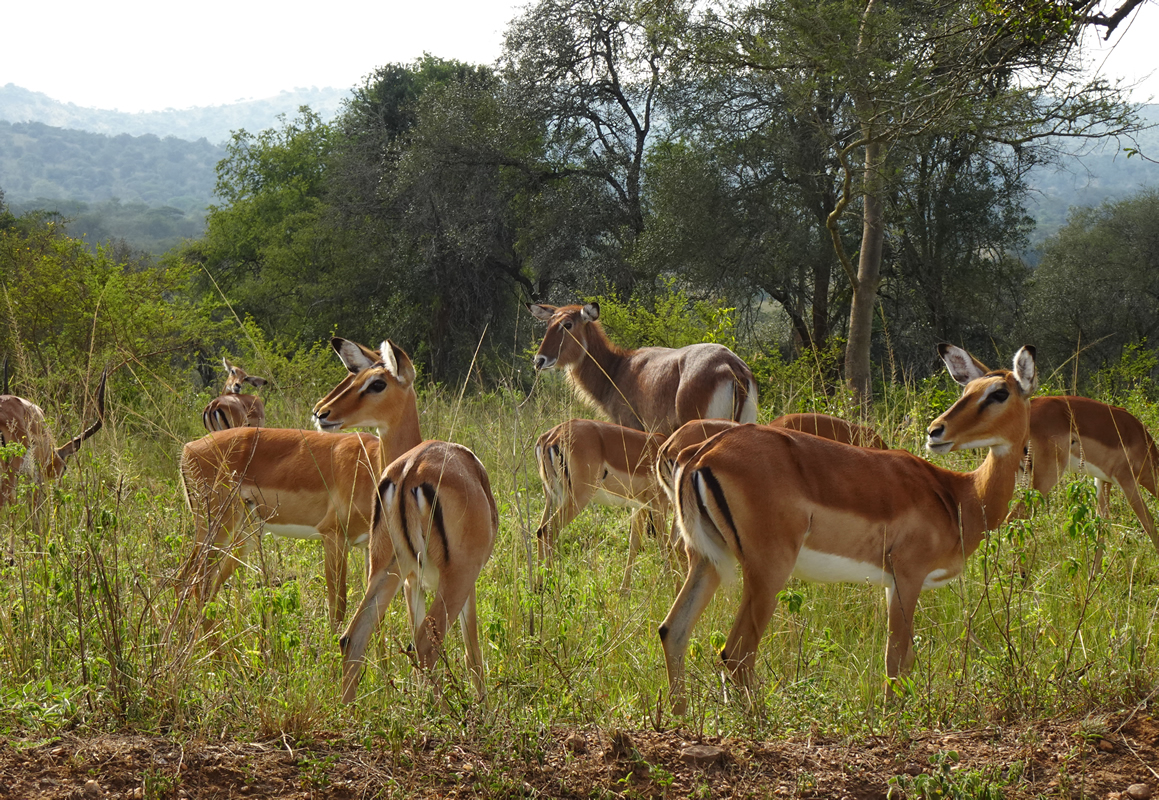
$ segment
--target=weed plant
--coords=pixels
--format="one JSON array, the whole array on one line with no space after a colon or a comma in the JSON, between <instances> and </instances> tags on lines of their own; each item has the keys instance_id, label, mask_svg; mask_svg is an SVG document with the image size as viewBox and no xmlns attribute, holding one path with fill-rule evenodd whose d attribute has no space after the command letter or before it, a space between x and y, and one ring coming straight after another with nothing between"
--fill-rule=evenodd
<instances>
[{"instance_id":1,"label":"weed plant","mask_svg":"<svg viewBox=\"0 0 1159 800\"><path fill-rule=\"evenodd\" d=\"M617 592L627 553L628 513L593 506L568 527L559 541L560 555L537 592L534 529L543 503L532 451L536 435L566 418L589 415L554 374L539 377L529 393L515 378L496 390L426 385L419 398L424 435L471 446L489 470L501 517L498 543L477 584L489 703L473 703L457 627L447 638L443 704L404 654L411 635L401 600L392 607L371 649L356 705L339 704L340 653L327 619L320 545L268 537L205 612L216 625L219 648L211 649L191 608L181 608L172 580L191 550L193 526L178 485L177 460L182 443L199 435L199 408L210 396L159 376L121 372L110 384L107 425L83 449L37 511L28 495L0 514L0 540L7 550L0 566L0 731L38 736L66 729L170 731L185 735L314 739L327 731L398 752L416 737L446 738L465 731L504 758L538 760L544 756L545 732L557 726L638 728L683 726L697 733L763 738L809 733L845 735L1013 723L1051 716L1081 716L1132 708L1154 692L1159 608L1159 559L1119 492L1114 492L1110 520L1097 519L1092 485L1083 478L1064 483L1046 500L1028 496L1035 513L992 533L958 582L923 595L916 616L916 667L899 685L902 702L886 705L883 696L887 612L880 586L790 584L758 651L758 686L750 695L721 678L717 654L735 613L739 586L720 590L695 629L689 656L690 711L682 721L666 711L666 678L657 630L683 578L652 544L640 555L629 596ZM265 392L271 425L305 427L310 408L343 374L335 359L322 348L295 355L256 352L245 366L272 380ZM871 420L893 446L919 450L925 426L958 395L947 379L885 386ZM762 362L762 418L812 409L852 415L842 395L817 391L829 383L824 358L788 364L771 357ZM365 554L355 551L350 573L352 610L364 589ZM1146 397L1132 396L1132 410L1153 425L1159 416ZM980 456L965 454L938 461L957 470L972 469Z\"/></svg>"}]
</instances>

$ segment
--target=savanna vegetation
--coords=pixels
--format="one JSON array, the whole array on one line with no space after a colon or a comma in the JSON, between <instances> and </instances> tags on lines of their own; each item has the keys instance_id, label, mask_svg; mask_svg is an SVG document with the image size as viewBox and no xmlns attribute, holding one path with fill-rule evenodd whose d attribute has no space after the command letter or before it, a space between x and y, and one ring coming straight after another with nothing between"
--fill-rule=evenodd
<instances>
[{"instance_id":1,"label":"savanna vegetation","mask_svg":"<svg viewBox=\"0 0 1159 800\"><path fill-rule=\"evenodd\" d=\"M917 665L889 704L882 695L886 608L877 587L790 584L760 651L751 695L720 679L717 654L735 609L737 588L720 592L693 633L688 716L671 718L657 629L682 578L651 545L635 568L631 594L617 592L627 552L627 515L595 507L568 527L553 571L541 575L533 557L541 496L531 448L537 434L568 417L591 414L554 375L534 376L529 357L538 333L521 304L598 297L608 335L622 345L725 342L754 368L764 419L800 410L864 417L894 446L919 452L927 425L959 395L934 354L935 341L956 341L996 367L1022 342L1036 343L1044 392L1078 392L1126 407L1153 431L1159 426L1154 282L1159 196L1153 190L1073 217L1033 269L1017 257L1026 234L1024 167L1050 157L1060 137L1133 130L1131 110L1111 86L1066 84L1075 34L1100 8L769 3L698 15L680 7L544 0L511 24L504 61L494 69L434 59L384 66L364 81L334 124L306 109L267 132L236 132L218 169L217 197L204 237L157 260L78 241L52 215L0 211L1 335L16 393L39 402L60 440L88 422L97 375L111 363L106 422L35 511L25 497L0 514L0 728L33 751L66 735L156 734L182 751L196 741L264 741L288 752L300 796L426 794L597 796L751 795L957 797L1104 796L1148 777L1152 710L1158 678L1159 557L1118 492L1107 520L1096 517L1092 484L1074 479L989 536L960 580L923 596L917 615ZM449 638L441 701L409 662L406 611L392 607L353 706L338 704L340 656L327 616L318 546L269 537L208 609L219 635L212 649L173 579L190 551L193 526L176 475L181 444L201 435L200 410L216 392L222 353L263 377L268 426L306 427L311 406L346 374L324 341L333 333L371 345L390 337L416 358L423 434L470 446L489 471L500 513L500 538L478 584L489 703L474 703L456 633ZM245 767L189 770L172 755L125 762L115 790L129 797L275 791ZM756 741L838 742L846 754L882 741L893 755L859 771L759 750ZM731 741L724 767L687 767L642 744L667 733L682 740ZM958 765L955 730L1009 748ZM114 768L68 748L69 779ZM347 780L360 753L377 755L364 784ZM19 747L0 755L0 774L21 775ZM354 555L352 598L361 597L362 555ZM976 462L969 454L937 460L962 471ZM915 742L933 752L914 766Z\"/></svg>"}]
</instances>

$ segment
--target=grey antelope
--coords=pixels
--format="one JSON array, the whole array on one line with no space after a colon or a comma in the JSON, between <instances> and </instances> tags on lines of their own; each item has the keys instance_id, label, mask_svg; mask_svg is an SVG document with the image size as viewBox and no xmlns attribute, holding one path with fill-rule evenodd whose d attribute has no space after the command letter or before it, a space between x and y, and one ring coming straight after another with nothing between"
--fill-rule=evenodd
<instances>
[{"instance_id":1,"label":"grey antelope","mask_svg":"<svg viewBox=\"0 0 1159 800\"><path fill-rule=\"evenodd\" d=\"M648 347L635 350L622 350L608 339L599 322L599 304L559 306L536 304L527 306L532 315L549 325L534 360L536 370L564 369L573 388L587 403L601 410L617 425L669 435L680 425L693 419L718 418L754 423L757 410L757 388L750 369L734 352L720 344L704 343L678 348Z\"/></svg>"},{"instance_id":2,"label":"grey antelope","mask_svg":"<svg viewBox=\"0 0 1159 800\"><path fill-rule=\"evenodd\" d=\"M946 470L901 450L881 451L852 447L793 431L745 425L712 437L696 455L678 465L675 478L678 521L691 564L687 578L660 629L674 711L685 712L684 658L692 628L723 578L730 579L738 562L743 578L740 606L721 654L725 666L744 685L751 685L756 649L777 605L777 595L791 575L812 582L867 582L885 585L889 608L889 633L885 657L887 677L894 678L913 665L913 618L919 594L955 579L986 534L1005 520L1030 428L1030 397L1038 385L1034 348L1024 346L1014 357L1013 370L981 371L963 350L943 343L938 350L952 373L967 373L971 378L960 399L929 426L926 448L935 453L987 447L990 453L972 474Z\"/></svg>"},{"instance_id":3,"label":"grey antelope","mask_svg":"<svg viewBox=\"0 0 1159 800\"><path fill-rule=\"evenodd\" d=\"M1031 399L1029 452L1023 468L1029 463L1032 487L1045 496L1055 487L1065 473L1072 471L1095 477L1098 514L1104 518L1109 516L1110 484L1119 486L1155 548L1159 551L1159 534L1141 493L1140 486L1157 497L1159 454L1153 439L1141 421L1124 409L1086 398L1073 396L1042 396ZM1024 515L1025 508L1020 502L1011 513L1015 518ZM972 358L973 370L987 371L985 365ZM966 375L951 373L956 381L962 385Z\"/></svg>"},{"instance_id":4,"label":"grey antelope","mask_svg":"<svg viewBox=\"0 0 1159 800\"><path fill-rule=\"evenodd\" d=\"M336 337L331 343L350 374L313 408L318 429L328 431L351 427L375 427L380 431L382 461L387 465L378 480L370 535L367 592L340 641L343 654L343 702L354 701L365 654L371 636L403 582L407 583L417 662L427 672L435 666L450 619L458 616L463 634L469 670L480 700L484 695L482 655L478 639L475 582L493 549L498 529L498 512L485 468L470 450L454 443L421 440L414 385L415 370L406 352L385 340L378 352ZM423 587L435 591L429 611L424 608Z\"/></svg>"},{"instance_id":5,"label":"grey antelope","mask_svg":"<svg viewBox=\"0 0 1159 800\"><path fill-rule=\"evenodd\" d=\"M2 459L0 478L0 507L12 503L16 498L19 479L23 477L30 480L38 495L44 480L57 480L66 469L68 458L78 452L82 443L102 428L105 412L104 401L108 371L107 367L102 373L96 394L97 420L62 447L57 448L52 435L47 428L43 411L39 406L23 398L5 393L0 396L0 446L20 445L24 452L19 454L14 453ZM7 388L7 373L5 364L5 391Z\"/></svg>"},{"instance_id":6,"label":"grey antelope","mask_svg":"<svg viewBox=\"0 0 1159 800\"><path fill-rule=\"evenodd\" d=\"M537 534L540 562L549 565L557 535L590 503L635 509L629 528L629 554L621 591L629 590L632 567L641 545L641 531L651 519L642 509L650 509L661 521L666 517L671 493L671 465L679 451L740 423L718 419L689 421L670 437L639 431L612 423L574 418L547 431L538 438L535 452L546 501ZM769 426L798 430L848 444L886 449L881 437L872 430L829 415L806 413L785 415L770 422ZM674 546L678 539L674 528L668 544Z\"/></svg>"},{"instance_id":7,"label":"grey antelope","mask_svg":"<svg viewBox=\"0 0 1159 800\"><path fill-rule=\"evenodd\" d=\"M248 384L256 388L262 387L267 383L266 379L248 374L239 366L232 364L223 356L223 364L227 372L227 378L222 394L207 405L202 414L203 424L207 431L212 432L241 427L265 427L265 414L263 400L257 394L241 394L243 385Z\"/></svg>"}]
</instances>

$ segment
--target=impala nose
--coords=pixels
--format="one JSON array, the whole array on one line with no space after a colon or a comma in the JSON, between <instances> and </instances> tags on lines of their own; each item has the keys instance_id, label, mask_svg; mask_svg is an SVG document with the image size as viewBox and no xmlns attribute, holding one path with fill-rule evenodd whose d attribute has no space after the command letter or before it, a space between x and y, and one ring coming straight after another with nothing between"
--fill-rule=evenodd
<instances>
[{"instance_id":1,"label":"impala nose","mask_svg":"<svg viewBox=\"0 0 1159 800\"><path fill-rule=\"evenodd\" d=\"M945 426L944 424L938 424L938 425L930 427L927 432L930 439L938 439L944 434Z\"/></svg>"},{"instance_id":2,"label":"impala nose","mask_svg":"<svg viewBox=\"0 0 1159 800\"><path fill-rule=\"evenodd\" d=\"M536 370L540 370L544 369L547 365L547 357L544 355L536 355L533 362Z\"/></svg>"}]
</instances>

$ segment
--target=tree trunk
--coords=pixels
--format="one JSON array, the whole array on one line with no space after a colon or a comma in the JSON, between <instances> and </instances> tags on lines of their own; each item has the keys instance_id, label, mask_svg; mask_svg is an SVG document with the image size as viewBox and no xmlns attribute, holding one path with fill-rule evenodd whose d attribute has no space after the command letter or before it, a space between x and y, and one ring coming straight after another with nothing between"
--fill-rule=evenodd
<instances>
[{"instance_id":1,"label":"tree trunk","mask_svg":"<svg viewBox=\"0 0 1159 800\"><path fill-rule=\"evenodd\" d=\"M858 268L858 279L854 289L850 315L849 332L845 361L846 381L863 409L868 410L872 403L872 381L870 355L873 316L880 273L884 236L880 165L884 149L880 142L871 142L866 146L863 209L863 231Z\"/></svg>"}]
</instances>

